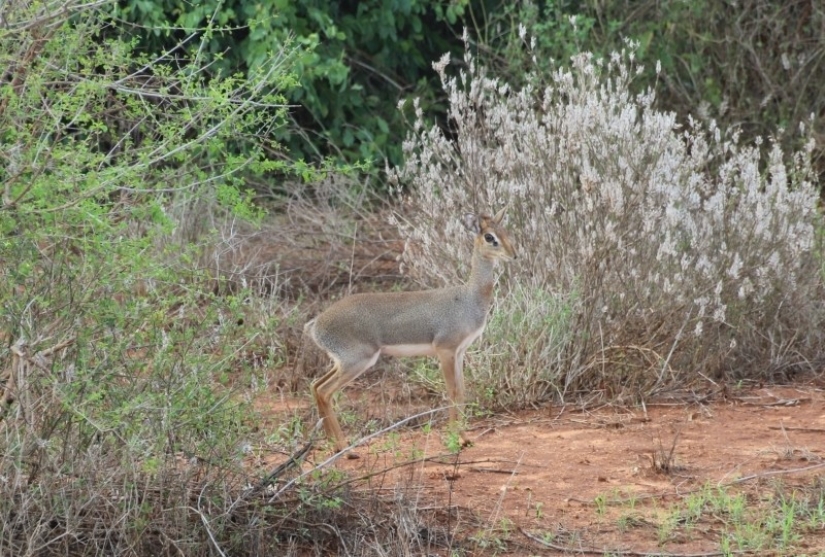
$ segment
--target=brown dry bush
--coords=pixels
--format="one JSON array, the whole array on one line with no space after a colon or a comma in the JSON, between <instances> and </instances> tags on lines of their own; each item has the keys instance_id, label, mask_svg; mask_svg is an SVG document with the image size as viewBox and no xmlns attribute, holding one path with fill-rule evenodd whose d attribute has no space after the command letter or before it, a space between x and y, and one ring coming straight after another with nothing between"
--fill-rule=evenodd
<instances>
[{"instance_id":1,"label":"brown dry bush","mask_svg":"<svg viewBox=\"0 0 825 557\"><path fill-rule=\"evenodd\" d=\"M354 290L389 286L402 279L398 269L398 257L403 247L396 229L387 224L388 205L373 193L365 178L335 174L312 184L285 182L272 211L261 224L254 226L243 220L209 212L209 208L188 205L181 209L179 239L184 242L197 238L205 247L197 265L215 276L216 287L234 289L250 288L260 295L272 295L288 301L309 298L323 300Z\"/></svg>"}]
</instances>

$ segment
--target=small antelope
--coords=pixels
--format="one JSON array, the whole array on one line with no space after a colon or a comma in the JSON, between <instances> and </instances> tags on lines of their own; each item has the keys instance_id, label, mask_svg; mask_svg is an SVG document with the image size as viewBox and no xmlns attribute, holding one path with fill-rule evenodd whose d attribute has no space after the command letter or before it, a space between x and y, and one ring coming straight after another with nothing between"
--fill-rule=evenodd
<instances>
[{"instance_id":1,"label":"small antelope","mask_svg":"<svg viewBox=\"0 0 825 557\"><path fill-rule=\"evenodd\" d=\"M451 404L450 421L456 423L459 417L458 407L464 404L463 357L468 346L482 334L493 298L494 265L497 260L509 260L516 257L515 249L501 223L504 212L503 208L494 216L465 214L463 220L465 227L475 234L471 273L467 284L449 288L412 292L370 293L352 295L335 303L324 312L306 324L305 331L332 360L332 368L311 386L327 437L334 442L338 451L346 450L347 443L333 410L331 399L333 394L374 365L381 354L396 356L438 356ZM462 433L462 441L468 442Z\"/></svg>"}]
</instances>

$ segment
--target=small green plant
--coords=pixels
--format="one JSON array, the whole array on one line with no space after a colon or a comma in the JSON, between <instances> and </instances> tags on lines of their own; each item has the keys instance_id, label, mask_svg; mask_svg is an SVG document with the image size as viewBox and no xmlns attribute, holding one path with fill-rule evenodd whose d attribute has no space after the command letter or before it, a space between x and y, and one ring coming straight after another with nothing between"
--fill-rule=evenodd
<instances>
[{"instance_id":1,"label":"small green plant","mask_svg":"<svg viewBox=\"0 0 825 557\"><path fill-rule=\"evenodd\" d=\"M792 493L789 497L781 496L778 509L772 520L767 525L768 529L775 531L776 541L777 548L785 550L789 548L800 541L801 537L799 531L799 526L797 522L800 506Z\"/></svg>"},{"instance_id":2,"label":"small green plant","mask_svg":"<svg viewBox=\"0 0 825 557\"><path fill-rule=\"evenodd\" d=\"M631 490L626 493L625 501L631 510L635 510L638 500L637 496L635 492Z\"/></svg>"},{"instance_id":3,"label":"small green plant","mask_svg":"<svg viewBox=\"0 0 825 557\"><path fill-rule=\"evenodd\" d=\"M741 521L744 516L746 507L747 500L745 495L741 493L731 493L727 488L719 487L711 493L709 504L714 512L728 517L730 521L737 523Z\"/></svg>"},{"instance_id":4,"label":"small green plant","mask_svg":"<svg viewBox=\"0 0 825 557\"><path fill-rule=\"evenodd\" d=\"M459 432L452 428L444 433L444 444L447 449L450 453L456 454L460 452L463 445L461 437Z\"/></svg>"},{"instance_id":5,"label":"small green plant","mask_svg":"<svg viewBox=\"0 0 825 557\"><path fill-rule=\"evenodd\" d=\"M273 431L267 436L266 443L280 445L290 447L299 443L304 437L305 424L303 418L298 414L294 412L287 420L283 422Z\"/></svg>"},{"instance_id":6,"label":"small green plant","mask_svg":"<svg viewBox=\"0 0 825 557\"><path fill-rule=\"evenodd\" d=\"M644 525L645 521L636 513L625 513L620 516L617 521L617 526L620 531L624 532L632 528L640 527Z\"/></svg>"},{"instance_id":7,"label":"small green plant","mask_svg":"<svg viewBox=\"0 0 825 557\"><path fill-rule=\"evenodd\" d=\"M490 417L494 414L488 407L476 401L473 401L466 404L464 410L465 415L475 418L481 418ZM484 396L485 400L492 401L495 399L494 388L490 387L486 387Z\"/></svg>"},{"instance_id":8,"label":"small green plant","mask_svg":"<svg viewBox=\"0 0 825 557\"><path fill-rule=\"evenodd\" d=\"M599 517L604 517L606 513L607 505L607 496L604 494L598 494L594 499L594 503L596 507L596 512Z\"/></svg>"},{"instance_id":9,"label":"small green plant","mask_svg":"<svg viewBox=\"0 0 825 557\"><path fill-rule=\"evenodd\" d=\"M660 546L665 544L670 540L678 526L680 518L678 512L671 512L665 514L665 517L660 522L657 529L657 539Z\"/></svg>"},{"instance_id":10,"label":"small green plant","mask_svg":"<svg viewBox=\"0 0 825 557\"><path fill-rule=\"evenodd\" d=\"M397 453L399 446L400 446L401 436L397 431L389 431L383 438L380 448L381 451Z\"/></svg>"},{"instance_id":11,"label":"small green plant","mask_svg":"<svg viewBox=\"0 0 825 557\"><path fill-rule=\"evenodd\" d=\"M410 375L413 381L421 384L430 392L435 393L439 393L443 392L443 378L439 368L435 361L429 358L417 358L409 360L412 364L412 371Z\"/></svg>"},{"instance_id":12,"label":"small green plant","mask_svg":"<svg viewBox=\"0 0 825 557\"><path fill-rule=\"evenodd\" d=\"M490 552L494 555L507 550L506 537L509 535L505 533L504 537L499 536L497 531L485 530L475 534L470 538L478 547L486 552Z\"/></svg>"},{"instance_id":13,"label":"small green plant","mask_svg":"<svg viewBox=\"0 0 825 557\"><path fill-rule=\"evenodd\" d=\"M811 530L820 530L825 529L825 497L821 491L817 498L808 518L808 528Z\"/></svg>"},{"instance_id":14,"label":"small green plant","mask_svg":"<svg viewBox=\"0 0 825 557\"><path fill-rule=\"evenodd\" d=\"M510 536L514 529L514 525L512 520L508 518L501 518L498 525L498 529L503 535L504 539L509 539Z\"/></svg>"},{"instance_id":15,"label":"small green plant","mask_svg":"<svg viewBox=\"0 0 825 557\"><path fill-rule=\"evenodd\" d=\"M702 489L695 493L688 495L684 502L684 506L683 517L686 525L691 526L699 521L706 509L706 504L712 488L706 484Z\"/></svg>"},{"instance_id":16,"label":"small green plant","mask_svg":"<svg viewBox=\"0 0 825 557\"><path fill-rule=\"evenodd\" d=\"M727 534L723 534L719 543L720 551L724 557L731 557L734 553L732 547L730 536Z\"/></svg>"},{"instance_id":17,"label":"small green plant","mask_svg":"<svg viewBox=\"0 0 825 557\"><path fill-rule=\"evenodd\" d=\"M338 414L340 421L342 425L351 426L358 424L361 420L361 417L355 409L351 407L346 407L338 406L339 409ZM337 399L345 396L344 394L339 392L335 398Z\"/></svg>"},{"instance_id":18,"label":"small green plant","mask_svg":"<svg viewBox=\"0 0 825 557\"><path fill-rule=\"evenodd\" d=\"M335 488L343 479L342 475L334 472L330 473L321 473L321 471L317 471L312 474L312 480L311 484L303 486L298 490L298 495L302 503L311 507L330 510L339 510L343 504L343 500L339 495L335 494Z\"/></svg>"}]
</instances>

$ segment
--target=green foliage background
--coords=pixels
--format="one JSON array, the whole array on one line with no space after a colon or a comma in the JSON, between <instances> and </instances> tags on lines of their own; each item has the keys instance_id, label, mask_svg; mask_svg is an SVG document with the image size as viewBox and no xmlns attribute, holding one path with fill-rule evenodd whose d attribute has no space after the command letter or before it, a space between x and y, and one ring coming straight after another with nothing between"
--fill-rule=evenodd
<instances>
[{"instance_id":1,"label":"green foliage background","mask_svg":"<svg viewBox=\"0 0 825 557\"><path fill-rule=\"evenodd\" d=\"M610 2L595 0L547 0L535 3L501 4L492 14L478 40L489 46L485 51L487 61L512 83L519 83L537 50L537 63L552 72L555 62L565 63L577 52L590 52L603 57L626 48L628 38L638 44L634 51L644 69L635 81L639 89L655 86L658 108L675 112L684 124L690 116L702 120L715 119L723 132L739 133L749 142L757 137L777 139L787 152L801 145L800 123L814 131L814 136L821 139L825 133L822 118L825 113L825 96L821 95L821 85L825 80L825 4L800 0L757 0L750 2L621 0ZM825 175L825 147L820 140L812 156L820 177ZM524 46L534 36L534 49ZM518 27L524 28L526 39L519 36ZM490 33L488 29L507 30L501 33Z\"/></svg>"},{"instance_id":2,"label":"green foliage background","mask_svg":"<svg viewBox=\"0 0 825 557\"><path fill-rule=\"evenodd\" d=\"M146 49L173 48L187 35L202 32L210 24L216 28L205 43L183 44L184 56L193 56L196 51L213 63L209 71L225 75L250 72L268 62L273 53L287 47L296 49L290 64L299 82L285 92L292 104L293 127L280 129L275 137L286 146L291 157L317 160L328 157L351 162L362 159L383 167L384 158L394 165L401 162L401 143L404 133L402 115L395 109L399 100L414 95L433 103L431 83L434 78L430 63L446 51L458 51L460 43L454 38L467 4L466 0L448 3L425 0L309 1L265 0L257 2L207 0L196 5L178 0L162 2L131 0L120 3L115 16L133 24L120 27L124 34L137 37Z\"/></svg>"},{"instance_id":3,"label":"green foliage background","mask_svg":"<svg viewBox=\"0 0 825 557\"><path fill-rule=\"evenodd\" d=\"M291 127L278 129L275 137L289 147L286 156L309 160L370 161L374 168L400 164L406 117L396 109L399 100L418 97L426 113L448 125L431 64L445 53L460 59L462 31L466 28L479 55L515 81L524 73L528 56L534 55L551 70L556 62L565 63L577 52L589 51L602 56L624 47L626 37L639 42L637 53L645 67L640 87L658 82L659 107L677 112L684 120L689 115L718 118L722 129L741 131L746 137L783 135L783 141L793 143L799 123L824 112L825 102L818 88L825 78L825 38L821 33L825 15L823 6L802 0L764 0L736 3L699 0L693 2L641 0L548 0L513 2L490 0L383 0L349 1L317 0L207 1L195 4L179 1L122 0L115 11L121 33L139 38L144 48L175 48L183 38L212 26L206 41L186 43L177 52L183 58L199 55L213 63L209 71L226 75L252 71L285 45L297 47L293 64L297 83L285 92L293 106ZM531 37L536 43L532 50L525 47Z\"/></svg>"}]
</instances>

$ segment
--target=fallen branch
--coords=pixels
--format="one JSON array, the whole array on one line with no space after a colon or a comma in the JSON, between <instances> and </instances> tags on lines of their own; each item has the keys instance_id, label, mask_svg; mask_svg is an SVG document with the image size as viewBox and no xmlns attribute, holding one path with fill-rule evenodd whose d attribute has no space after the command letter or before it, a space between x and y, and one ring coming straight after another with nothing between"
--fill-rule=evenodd
<instances>
[{"instance_id":1,"label":"fallen branch","mask_svg":"<svg viewBox=\"0 0 825 557\"><path fill-rule=\"evenodd\" d=\"M580 547L566 546L552 543L541 539L519 527L519 530L524 536L546 548L565 553L605 555L620 555L636 557L714 557L734 554L739 555L750 554L754 552L744 550L723 552L719 551L699 553L671 553L659 551L653 552L633 551L633 550L610 548Z\"/></svg>"}]
</instances>

